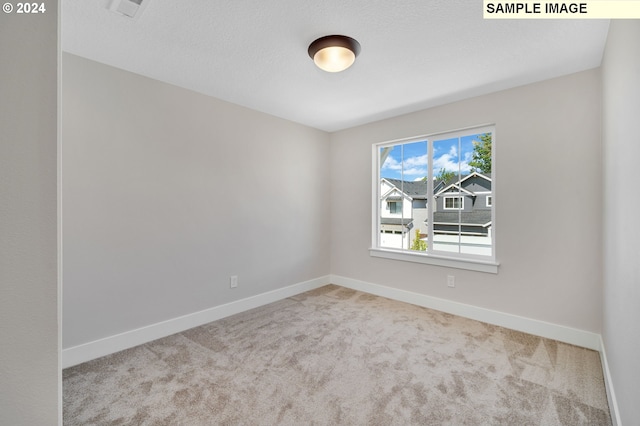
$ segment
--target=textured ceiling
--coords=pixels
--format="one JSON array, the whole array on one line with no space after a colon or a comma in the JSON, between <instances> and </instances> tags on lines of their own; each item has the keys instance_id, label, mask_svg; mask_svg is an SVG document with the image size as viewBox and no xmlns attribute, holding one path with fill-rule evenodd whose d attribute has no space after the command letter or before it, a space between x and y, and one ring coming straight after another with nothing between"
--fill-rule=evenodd
<instances>
[{"instance_id":1,"label":"textured ceiling","mask_svg":"<svg viewBox=\"0 0 640 426\"><path fill-rule=\"evenodd\" d=\"M64 51L323 130L333 131L454 101L600 66L609 24L608 20L483 20L481 0L333 0L314 1L292 0L193 0L189 1L147 0L143 12L133 20L107 10L111 0L62 0L62 47ZM359 40L362 50L353 67L341 73L330 74L317 69L307 54L307 47L316 38L331 34L344 34Z\"/></svg>"}]
</instances>

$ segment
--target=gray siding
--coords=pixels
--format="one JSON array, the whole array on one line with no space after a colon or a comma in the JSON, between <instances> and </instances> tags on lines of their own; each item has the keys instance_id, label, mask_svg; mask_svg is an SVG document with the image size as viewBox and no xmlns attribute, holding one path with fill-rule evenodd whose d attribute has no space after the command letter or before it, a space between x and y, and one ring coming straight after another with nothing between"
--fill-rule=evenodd
<instances>
[{"instance_id":1,"label":"gray siding","mask_svg":"<svg viewBox=\"0 0 640 426\"><path fill-rule=\"evenodd\" d=\"M491 182L483 178L476 176L470 178L463 182L463 188L469 191L474 192L482 192L491 191Z\"/></svg>"}]
</instances>

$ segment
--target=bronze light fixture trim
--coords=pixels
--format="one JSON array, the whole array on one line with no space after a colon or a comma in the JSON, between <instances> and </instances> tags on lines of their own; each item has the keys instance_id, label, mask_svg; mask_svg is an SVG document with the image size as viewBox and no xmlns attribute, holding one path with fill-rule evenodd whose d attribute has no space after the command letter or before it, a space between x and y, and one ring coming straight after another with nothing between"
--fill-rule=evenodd
<instances>
[{"instance_id":1,"label":"bronze light fixture trim","mask_svg":"<svg viewBox=\"0 0 640 426\"><path fill-rule=\"evenodd\" d=\"M311 43L308 49L308 53L318 67L327 72L340 72L350 67L354 62L360 51L361 47L358 41L350 37L342 35L328 35L320 38Z\"/></svg>"}]
</instances>

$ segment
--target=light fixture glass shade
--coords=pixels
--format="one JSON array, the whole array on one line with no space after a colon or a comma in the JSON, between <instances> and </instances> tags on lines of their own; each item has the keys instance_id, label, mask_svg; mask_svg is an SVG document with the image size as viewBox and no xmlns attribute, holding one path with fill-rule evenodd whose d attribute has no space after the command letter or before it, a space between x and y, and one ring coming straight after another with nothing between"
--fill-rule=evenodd
<instances>
[{"instance_id":1,"label":"light fixture glass shade","mask_svg":"<svg viewBox=\"0 0 640 426\"><path fill-rule=\"evenodd\" d=\"M323 37L316 40L310 45L308 51L309 55L317 66L323 70L329 72L340 72L350 67L354 62L360 50L360 44L355 40L347 36L333 35Z\"/></svg>"},{"instance_id":2,"label":"light fixture glass shade","mask_svg":"<svg viewBox=\"0 0 640 426\"><path fill-rule=\"evenodd\" d=\"M314 63L323 70L329 72L340 72L350 67L355 62L355 54L350 50L346 48L338 46L332 46L320 50L313 56Z\"/></svg>"}]
</instances>

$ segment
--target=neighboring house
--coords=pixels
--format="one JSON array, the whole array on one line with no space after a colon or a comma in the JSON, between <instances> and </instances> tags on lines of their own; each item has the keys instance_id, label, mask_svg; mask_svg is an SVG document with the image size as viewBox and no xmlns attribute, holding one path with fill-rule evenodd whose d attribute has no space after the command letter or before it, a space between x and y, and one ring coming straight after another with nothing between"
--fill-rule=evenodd
<instances>
[{"instance_id":1,"label":"neighboring house","mask_svg":"<svg viewBox=\"0 0 640 426\"><path fill-rule=\"evenodd\" d=\"M433 214L434 239L436 235L457 235L491 237L492 211L492 182L489 176L477 172L473 172L459 179L456 177L447 181L441 181L434 185L435 208ZM427 183L423 181L404 181L396 179L381 178L380 218L381 246L409 249L415 234L414 229L418 228L422 238L426 237L428 216L427 203Z\"/></svg>"},{"instance_id":2,"label":"neighboring house","mask_svg":"<svg viewBox=\"0 0 640 426\"><path fill-rule=\"evenodd\" d=\"M492 214L492 179L488 176L477 172L464 176L459 180L455 178L445 182L441 182L434 188L435 208L433 216L434 234L457 234L473 236L491 236Z\"/></svg>"},{"instance_id":3,"label":"neighboring house","mask_svg":"<svg viewBox=\"0 0 640 426\"><path fill-rule=\"evenodd\" d=\"M404 181L396 179L381 178L380 226L381 238L380 245L384 247L392 247L409 249L414 233L413 229L417 227L422 235L426 234L427 206L427 183L423 181Z\"/></svg>"}]
</instances>

